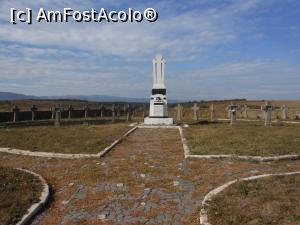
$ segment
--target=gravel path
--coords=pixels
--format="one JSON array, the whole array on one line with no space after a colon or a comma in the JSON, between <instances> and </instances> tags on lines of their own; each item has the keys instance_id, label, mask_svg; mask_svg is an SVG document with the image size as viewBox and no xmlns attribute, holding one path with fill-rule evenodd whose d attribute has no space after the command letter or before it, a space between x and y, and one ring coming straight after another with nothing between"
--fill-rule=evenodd
<instances>
[{"instance_id":1,"label":"gravel path","mask_svg":"<svg viewBox=\"0 0 300 225\"><path fill-rule=\"evenodd\" d=\"M22 167L37 172L43 176L52 187L53 198L46 210L34 220L33 225L62 224L71 225L96 224L169 224L176 225L185 224L190 225L199 224L199 214L201 201L207 192L226 182L236 178L265 173L295 171L300 169L300 161L292 161L260 163L224 160L185 160L178 130L174 129L138 129L103 158L99 159L69 160L41 158L0 154L0 162L2 166Z\"/></svg>"}]
</instances>

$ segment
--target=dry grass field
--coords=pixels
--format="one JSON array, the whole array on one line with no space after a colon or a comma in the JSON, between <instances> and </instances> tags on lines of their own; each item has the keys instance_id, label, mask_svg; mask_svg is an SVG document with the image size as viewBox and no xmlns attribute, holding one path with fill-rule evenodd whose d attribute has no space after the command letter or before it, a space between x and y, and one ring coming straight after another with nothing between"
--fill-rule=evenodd
<instances>
[{"instance_id":1,"label":"dry grass field","mask_svg":"<svg viewBox=\"0 0 300 225\"><path fill-rule=\"evenodd\" d=\"M271 177L250 181L244 181L236 183L223 191L213 199L208 208L209 219L211 224L226 225L300 225L300 175L291 175L289 176L283 176Z\"/></svg>"},{"instance_id":2,"label":"dry grass field","mask_svg":"<svg viewBox=\"0 0 300 225\"><path fill-rule=\"evenodd\" d=\"M221 123L201 125L195 125L191 126L185 130L185 135L192 153L193 154L200 154L204 155L211 154L226 154L249 155L268 156L272 155L295 154L300 154L300 125L298 124L293 125L281 124L275 124L271 127L265 127L261 121L261 123L247 122L240 122L235 126L231 126L227 123Z\"/></svg>"},{"instance_id":3,"label":"dry grass field","mask_svg":"<svg viewBox=\"0 0 300 225\"><path fill-rule=\"evenodd\" d=\"M24 172L16 170L10 168L6 168L0 167L0 225L7 225L16 224L22 217L26 213L28 208L34 203L36 203L39 199L40 194L42 190L42 187L39 180L33 176Z\"/></svg>"},{"instance_id":4,"label":"dry grass field","mask_svg":"<svg viewBox=\"0 0 300 225\"><path fill-rule=\"evenodd\" d=\"M0 128L0 146L34 151L54 152L65 153L98 153L129 130L128 123L119 123L117 124L93 125L68 125L59 127L49 126L28 127L16 128Z\"/></svg>"}]
</instances>

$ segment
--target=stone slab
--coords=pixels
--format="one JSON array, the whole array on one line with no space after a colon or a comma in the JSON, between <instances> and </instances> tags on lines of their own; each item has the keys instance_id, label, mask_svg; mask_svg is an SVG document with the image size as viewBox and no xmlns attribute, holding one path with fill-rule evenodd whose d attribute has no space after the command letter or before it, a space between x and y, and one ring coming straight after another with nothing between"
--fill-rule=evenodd
<instances>
[{"instance_id":1,"label":"stone slab","mask_svg":"<svg viewBox=\"0 0 300 225\"><path fill-rule=\"evenodd\" d=\"M149 125L172 125L173 123L173 118L156 118L146 117L144 120L144 124Z\"/></svg>"}]
</instances>

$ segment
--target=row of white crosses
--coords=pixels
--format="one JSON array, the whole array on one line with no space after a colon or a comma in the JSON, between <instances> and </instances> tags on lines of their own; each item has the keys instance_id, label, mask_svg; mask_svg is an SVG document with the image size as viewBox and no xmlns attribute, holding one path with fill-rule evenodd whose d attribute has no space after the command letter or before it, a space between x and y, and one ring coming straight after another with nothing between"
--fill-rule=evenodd
<instances>
[{"instance_id":1,"label":"row of white crosses","mask_svg":"<svg viewBox=\"0 0 300 225\"><path fill-rule=\"evenodd\" d=\"M237 117L237 113L238 109L237 105L236 105L232 103L228 106L227 105L227 110L229 114L230 120L230 124L232 125L236 125Z\"/></svg>"},{"instance_id":2,"label":"row of white crosses","mask_svg":"<svg viewBox=\"0 0 300 225\"><path fill-rule=\"evenodd\" d=\"M287 105L283 105L280 109L281 109L281 119L283 120L287 120L288 118L288 107ZM246 104L242 106L237 110L240 110L241 114L242 117L248 119L248 110L249 108ZM265 119L264 115L265 115L263 108L265 107L261 106L261 110L263 111L263 118ZM265 105L271 105L271 103L269 102L265 102ZM276 110L275 109L273 106L272 111ZM229 113L229 117L230 119L230 115Z\"/></svg>"},{"instance_id":3,"label":"row of white crosses","mask_svg":"<svg viewBox=\"0 0 300 225\"><path fill-rule=\"evenodd\" d=\"M242 117L248 119L248 112L249 108L246 104L242 106L238 106L232 102L231 103L231 104L226 107L226 109L228 113L228 118L230 118L230 123L231 125L235 125L237 121L237 114L240 110ZM272 124L272 113L275 109L276 108L271 105L271 103L267 101L261 108L262 111L264 116L263 117L265 120L265 126L271 126ZM200 109L197 103L194 103L193 107L191 108L193 111L193 120L197 121L200 120ZM183 107L180 103L177 106L177 121L181 121L183 116ZM285 104L281 107L282 113L282 118L283 120L287 120L288 116L288 108ZM216 119L215 114L215 109L213 104L209 107L210 115L210 119L213 123Z\"/></svg>"},{"instance_id":4,"label":"row of white crosses","mask_svg":"<svg viewBox=\"0 0 300 225\"><path fill-rule=\"evenodd\" d=\"M197 103L194 103L193 107L191 108L193 111L193 120L196 121L200 120L201 115L200 114L200 109ZM209 108L210 114L210 118L211 122L215 122L216 121L216 117L215 115L216 111L214 105L215 104L211 104ZM178 104L177 107L177 121L181 121L183 116L183 106L180 104Z\"/></svg>"},{"instance_id":5,"label":"row of white crosses","mask_svg":"<svg viewBox=\"0 0 300 225\"><path fill-rule=\"evenodd\" d=\"M192 106L193 114L193 120L196 121L200 120L200 108L199 108L197 103L194 103L193 108ZM178 104L177 107L177 121L181 121L183 116L183 106L180 104ZM212 122L215 122L215 109L213 104L212 104L209 109L210 111L210 117Z\"/></svg>"},{"instance_id":6,"label":"row of white crosses","mask_svg":"<svg viewBox=\"0 0 300 225\"><path fill-rule=\"evenodd\" d=\"M261 106L261 110L264 112L265 126L271 126L272 124L272 112L275 108L271 105L271 103L267 101L266 103L265 101L265 104Z\"/></svg>"},{"instance_id":7,"label":"row of white crosses","mask_svg":"<svg viewBox=\"0 0 300 225\"><path fill-rule=\"evenodd\" d=\"M228 112L228 118L230 118L230 124L232 125L236 125L237 121L237 113L239 110L244 118L248 118L248 111L249 107L246 104L240 107L239 107L235 104L231 102L232 103L225 108ZM271 126L272 122L272 113L275 109L271 104L271 103L267 101L262 107L261 105L261 110L263 111L265 123L265 126ZM191 108L193 111L193 120L197 122L200 118L200 109L197 103L194 103L193 107ZM183 116L183 106L179 103L177 106L177 121L181 121ZM288 118L288 108L285 104L281 107L282 113L282 119L285 120ZM210 119L213 123L216 119L215 118L215 109L213 104L209 107L210 115Z\"/></svg>"},{"instance_id":8,"label":"row of white crosses","mask_svg":"<svg viewBox=\"0 0 300 225\"><path fill-rule=\"evenodd\" d=\"M265 126L271 126L272 124L272 112L275 108L271 105L271 103L267 101L264 105L261 106L261 110L263 111L264 115L265 122ZM227 105L227 109L230 115L230 124L232 125L236 125L237 121L237 116L238 106L233 103L231 103L228 107ZM244 110L246 109L247 110L248 109L247 105L244 109Z\"/></svg>"}]
</instances>

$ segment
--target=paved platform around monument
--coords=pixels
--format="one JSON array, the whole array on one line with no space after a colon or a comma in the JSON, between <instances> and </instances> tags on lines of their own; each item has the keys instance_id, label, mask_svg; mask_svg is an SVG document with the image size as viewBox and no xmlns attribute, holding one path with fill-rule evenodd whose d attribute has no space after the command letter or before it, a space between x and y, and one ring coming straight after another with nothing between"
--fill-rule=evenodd
<instances>
[{"instance_id":1,"label":"paved platform around monument","mask_svg":"<svg viewBox=\"0 0 300 225\"><path fill-rule=\"evenodd\" d=\"M149 125L173 125L173 118L160 118L146 117L144 120L144 124Z\"/></svg>"},{"instance_id":2,"label":"paved platform around monument","mask_svg":"<svg viewBox=\"0 0 300 225\"><path fill-rule=\"evenodd\" d=\"M50 185L53 190L53 200L48 208L34 220L33 225L62 224L142 224L185 224L192 225L199 224L199 215L203 198L211 190L229 181L239 178L268 173L294 172L300 170L300 161L289 161L288 165L285 161L260 163L243 161L185 159L180 135L177 129L168 129L164 128L150 129L139 128L125 139L103 158L98 158L76 160L41 158L0 153L0 162L2 166L21 167L34 171L42 175Z\"/></svg>"}]
</instances>

